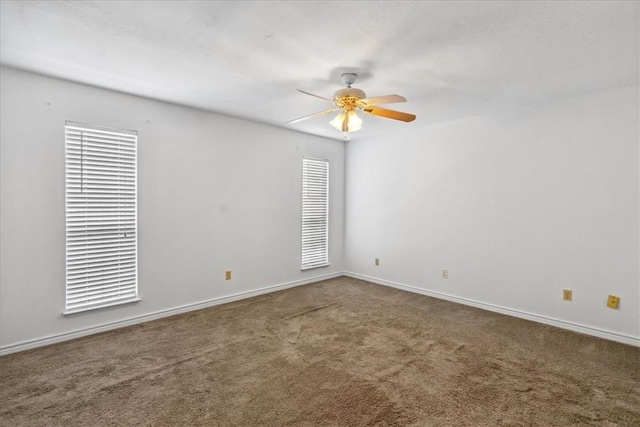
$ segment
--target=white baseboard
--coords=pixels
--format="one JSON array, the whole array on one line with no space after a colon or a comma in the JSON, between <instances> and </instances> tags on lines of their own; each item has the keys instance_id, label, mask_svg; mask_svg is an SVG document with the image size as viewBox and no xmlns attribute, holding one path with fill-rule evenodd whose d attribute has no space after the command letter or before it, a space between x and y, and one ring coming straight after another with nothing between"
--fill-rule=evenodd
<instances>
[{"instance_id":1,"label":"white baseboard","mask_svg":"<svg viewBox=\"0 0 640 427\"><path fill-rule=\"evenodd\" d=\"M640 338L575 323L540 315L465 298L438 292L431 291L416 287L395 282L354 273L350 272L344 272L345 276L363 280L370 282L436 298L442 299L499 313L540 323L549 325L609 340L640 347Z\"/></svg>"},{"instance_id":2,"label":"white baseboard","mask_svg":"<svg viewBox=\"0 0 640 427\"><path fill-rule=\"evenodd\" d=\"M108 323L101 325L36 339L8 345L0 347L0 355L4 355L62 342L98 333L154 320L174 315L223 304L268 293L338 277L343 276L342 272L316 276L307 279L292 281L255 290L243 292L185 305L148 314Z\"/></svg>"}]
</instances>

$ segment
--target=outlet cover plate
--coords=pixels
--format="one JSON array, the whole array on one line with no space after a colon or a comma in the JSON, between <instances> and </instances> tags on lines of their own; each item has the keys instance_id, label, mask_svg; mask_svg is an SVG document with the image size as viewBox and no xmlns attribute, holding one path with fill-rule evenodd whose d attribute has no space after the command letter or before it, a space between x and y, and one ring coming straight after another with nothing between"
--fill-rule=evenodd
<instances>
[{"instance_id":1,"label":"outlet cover plate","mask_svg":"<svg viewBox=\"0 0 640 427\"><path fill-rule=\"evenodd\" d=\"M610 295L608 296L607 307L611 308L616 309L618 308L619 304L620 297L612 295Z\"/></svg>"}]
</instances>

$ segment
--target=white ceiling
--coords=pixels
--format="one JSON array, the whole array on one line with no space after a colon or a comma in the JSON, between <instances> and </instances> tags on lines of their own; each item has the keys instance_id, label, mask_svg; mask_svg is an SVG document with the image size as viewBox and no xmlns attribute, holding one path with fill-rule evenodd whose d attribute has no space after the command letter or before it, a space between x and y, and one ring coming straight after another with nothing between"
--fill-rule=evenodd
<instances>
[{"instance_id":1,"label":"white ceiling","mask_svg":"<svg viewBox=\"0 0 640 427\"><path fill-rule=\"evenodd\" d=\"M638 85L639 39L639 3L635 1L582 2L578 1L511 2L491 1L428 2L418 1L98 1L2 1L0 13L0 60L1 64L93 85L337 139L343 135L327 124L334 115L317 117L289 126L284 121L329 108L328 102L296 92L297 87L329 98L341 86L339 74L349 71L361 75L355 85L371 96L394 94L404 95L409 102L387 107L417 114L416 122L405 123L364 114L364 130L350 135L352 140L374 134L392 134L405 126L420 126L542 102L620 86Z\"/></svg>"}]
</instances>

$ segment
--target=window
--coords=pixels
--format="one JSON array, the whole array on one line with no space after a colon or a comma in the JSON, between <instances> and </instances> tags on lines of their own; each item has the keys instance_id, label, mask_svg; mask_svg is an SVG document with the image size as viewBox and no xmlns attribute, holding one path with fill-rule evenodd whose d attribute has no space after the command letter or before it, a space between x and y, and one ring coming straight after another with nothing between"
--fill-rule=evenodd
<instances>
[{"instance_id":1,"label":"window","mask_svg":"<svg viewBox=\"0 0 640 427\"><path fill-rule=\"evenodd\" d=\"M65 132L66 183L66 303L65 314L110 306L139 300L137 281L136 156L137 132L114 130L66 121Z\"/></svg>"},{"instance_id":2,"label":"window","mask_svg":"<svg viewBox=\"0 0 640 427\"><path fill-rule=\"evenodd\" d=\"M328 258L328 198L329 166L328 161L303 158L302 198L302 270L329 265Z\"/></svg>"}]
</instances>

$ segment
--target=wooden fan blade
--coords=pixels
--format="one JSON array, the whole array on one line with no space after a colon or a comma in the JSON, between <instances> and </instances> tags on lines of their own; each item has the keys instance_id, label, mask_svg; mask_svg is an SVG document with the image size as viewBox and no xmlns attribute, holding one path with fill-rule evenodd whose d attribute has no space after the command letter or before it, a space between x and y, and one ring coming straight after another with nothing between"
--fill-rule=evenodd
<instances>
[{"instance_id":1,"label":"wooden fan blade","mask_svg":"<svg viewBox=\"0 0 640 427\"><path fill-rule=\"evenodd\" d=\"M370 114L402 121L406 122L410 122L415 120L416 116L412 114L402 112L383 108L379 107L365 107L361 110Z\"/></svg>"},{"instance_id":2,"label":"wooden fan blade","mask_svg":"<svg viewBox=\"0 0 640 427\"><path fill-rule=\"evenodd\" d=\"M329 113L336 111L336 109L329 109L327 110L318 112L301 117L285 122L285 124L291 124L299 122L313 117Z\"/></svg>"},{"instance_id":3,"label":"wooden fan blade","mask_svg":"<svg viewBox=\"0 0 640 427\"><path fill-rule=\"evenodd\" d=\"M328 102L333 102L333 100L325 97L314 94L298 89L297 89L299 92L315 97L325 100L330 101Z\"/></svg>"},{"instance_id":4,"label":"wooden fan blade","mask_svg":"<svg viewBox=\"0 0 640 427\"><path fill-rule=\"evenodd\" d=\"M364 99L357 101L362 104L370 106L374 105L383 104L403 102L408 101L403 97L398 95L392 94L394 95L388 95L370 98Z\"/></svg>"}]
</instances>

